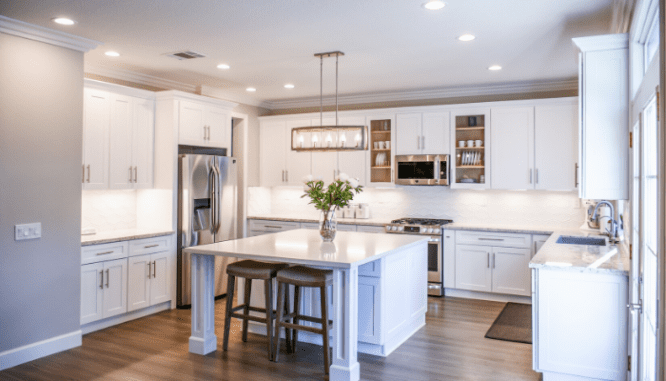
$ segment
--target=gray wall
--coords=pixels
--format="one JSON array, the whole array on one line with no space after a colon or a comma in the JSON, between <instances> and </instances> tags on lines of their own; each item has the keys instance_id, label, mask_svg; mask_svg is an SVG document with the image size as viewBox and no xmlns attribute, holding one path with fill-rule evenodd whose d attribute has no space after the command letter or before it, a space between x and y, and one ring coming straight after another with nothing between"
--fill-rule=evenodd
<instances>
[{"instance_id":1,"label":"gray wall","mask_svg":"<svg viewBox=\"0 0 666 381\"><path fill-rule=\"evenodd\" d=\"M80 312L80 247L83 79L83 53L35 41L0 33L0 352L79 330ZM15 224L42 222L42 239L15 242L13 238Z\"/></svg>"}]
</instances>

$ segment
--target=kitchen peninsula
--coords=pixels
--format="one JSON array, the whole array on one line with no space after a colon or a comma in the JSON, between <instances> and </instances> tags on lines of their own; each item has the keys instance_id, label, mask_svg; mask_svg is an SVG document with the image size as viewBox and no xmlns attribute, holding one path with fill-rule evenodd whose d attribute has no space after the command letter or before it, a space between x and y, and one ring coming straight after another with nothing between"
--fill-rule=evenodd
<instances>
[{"instance_id":1,"label":"kitchen peninsula","mask_svg":"<svg viewBox=\"0 0 666 381\"><path fill-rule=\"evenodd\" d=\"M330 371L330 380L359 380L361 374L356 352L361 351L386 356L425 325L427 272L427 238L422 237L351 232L338 232L333 243L323 243L318 231L301 229L192 247L184 250L192 255L192 332L189 346L190 352L203 355L217 350L217 338L214 331L213 268L215 255L263 261L271 261L320 267L334 270L332 318L333 322L333 356ZM304 306L312 305L314 301L306 295L302 300Z\"/></svg>"}]
</instances>

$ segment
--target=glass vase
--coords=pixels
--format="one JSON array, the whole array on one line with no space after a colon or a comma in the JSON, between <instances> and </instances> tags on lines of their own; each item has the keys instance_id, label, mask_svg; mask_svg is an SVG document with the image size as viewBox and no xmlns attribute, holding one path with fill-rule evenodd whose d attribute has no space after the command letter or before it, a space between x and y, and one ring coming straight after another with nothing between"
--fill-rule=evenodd
<instances>
[{"instance_id":1,"label":"glass vase","mask_svg":"<svg viewBox=\"0 0 666 381\"><path fill-rule=\"evenodd\" d=\"M320 234L324 242L332 242L335 237L337 229L337 223L334 209L329 211L321 211L320 219L319 224L319 228Z\"/></svg>"}]
</instances>

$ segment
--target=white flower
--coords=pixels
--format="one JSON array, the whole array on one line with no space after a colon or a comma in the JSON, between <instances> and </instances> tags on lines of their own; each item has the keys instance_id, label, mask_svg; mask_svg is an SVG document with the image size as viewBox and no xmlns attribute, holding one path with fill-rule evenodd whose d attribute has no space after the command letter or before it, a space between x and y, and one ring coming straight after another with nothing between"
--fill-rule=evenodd
<instances>
[{"instance_id":1,"label":"white flower","mask_svg":"<svg viewBox=\"0 0 666 381\"><path fill-rule=\"evenodd\" d=\"M357 188L359 185L359 180L355 178L352 178L348 180L350 184L353 188Z\"/></svg>"},{"instance_id":2,"label":"white flower","mask_svg":"<svg viewBox=\"0 0 666 381\"><path fill-rule=\"evenodd\" d=\"M305 183L309 183L307 182L313 181L313 177L310 173L310 175L304 176L302 180Z\"/></svg>"},{"instance_id":3,"label":"white flower","mask_svg":"<svg viewBox=\"0 0 666 381\"><path fill-rule=\"evenodd\" d=\"M349 180L349 176L345 173L339 173L338 178L340 181L345 182Z\"/></svg>"}]
</instances>

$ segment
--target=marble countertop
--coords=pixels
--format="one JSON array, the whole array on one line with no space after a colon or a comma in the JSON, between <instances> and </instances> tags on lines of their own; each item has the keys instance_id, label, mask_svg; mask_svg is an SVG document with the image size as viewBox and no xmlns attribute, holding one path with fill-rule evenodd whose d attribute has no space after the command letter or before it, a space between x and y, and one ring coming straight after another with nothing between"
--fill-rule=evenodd
<instances>
[{"instance_id":1,"label":"marble countertop","mask_svg":"<svg viewBox=\"0 0 666 381\"><path fill-rule=\"evenodd\" d=\"M131 240L155 237L173 234L176 232L169 230L139 229L129 229L125 230L121 230L102 232L90 235L81 235L81 246L86 246L98 244L108 243Z\"/></svg>"},{"instance_id":2,"label":"marble countertop","mask_svg":"<svg viewBox=\"0 0 666 381\"><path fill-rule=\"evenodd\" d=\"M630 263L629 254L622 245L612 246L599 246L581 245L561 244L555 243L560 235L591 236L600 236L597 234L579 230L575 233L570 230L568 231L555 231L531 260L529 264L530 268L593 273L608 273L628 276L630 268Z\"/></svg>"},{"instance_id":3,"label":"marble countertop","mask_svg":"<svg viewBox=\"0 0 666 381\"><path fill-rule=\"evenodd\" d=\"M365 263L390 255L397 250L426 243L429 238L411 235L383 235L368 233L338 231L333 243L323 243L319 231L306 229L299 229L276 233L186 248L184 252L196 254L204 254L235 257L241 259L249 259L271 261L281 261L299 264L343 268L349 268L353 265L359 266Z\"/></svg>"},{"instance_id":4,"label":"marble countertop","mask_svg":"<svg viewBox=\"0 0 666 381\"><path fill-rule=\"evenodd\" d=\"M247 217L247 219L280 221L291 222L314 223L319 223L319 215L301 215L297 216L281 215L274 215L270 214L268 215L256 215ZM389 219L377 219L369 218L371 219L351 218L340 218L336 212L337 222L340 224L358 225L377 226L383 227L392 221Z\"/></svg>"}]
</instances>

